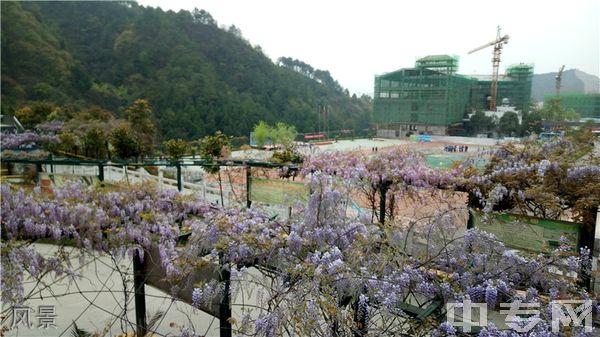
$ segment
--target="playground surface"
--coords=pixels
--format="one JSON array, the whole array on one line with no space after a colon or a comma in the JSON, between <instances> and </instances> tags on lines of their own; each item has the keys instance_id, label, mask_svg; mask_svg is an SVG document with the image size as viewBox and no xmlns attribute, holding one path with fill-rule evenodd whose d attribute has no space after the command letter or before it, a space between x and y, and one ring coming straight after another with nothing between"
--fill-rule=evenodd
<instances>
[{"instance_id":1,"label":"playground surface","mask_svg":"<svg viewBox=\"0 0 600 337\"><path fill-rule=\"evenodd\" d=\"M432 136L431 141L425 142L417 142L408 140L375 138L371 139L344 140L325 145L320 145L312 149L312 153L320 152L339 151L350 151L354 152L358 151L368 155L380 152L384 152L397 147L402 147L408 150L419 152L423 154L428 165L434 168L450 168L456 161L461 162L467 160L471 160L477 168L485 167L486 159L482 156L481 152L497 146L497 140L485 138L465 137L437 136ZM464 152L449 152L444 150L448 145L468 147L468 151Z\"/></svg>"},{"instance_id":2,"label":"playground surface","mask_svg":"<svg viewBox=\"0 0 600 337\"><path fill-rule=\"evenodd\" d=\"M485 156L482 155L482 151L489 150L497 146L497 139L469 137L435 136L431 136L431 142L417 142L406 139L386 139L380 138L345 140L307 144L297 148L301 153L308 155L317 153L338 151L345 152L360 152L367 155L388 151L394 148L401 147L411 151L415 151L423 154L429 166L435 168L450 168L456 162L471 160L477 168L482 168L486 162ZM231 157L237 159L248 159L268 161L272 155L273 151L252 149L253 150L233 151ZM231 174L226 178L233 179L236 184L245 184L245 178L243 172L232 169L227 169ZM448 145L459 146L468 146L468 152L448 152L444 150ZM205 174L206 179L210 180L215 178Z\"/></svg>"}]
</instances>

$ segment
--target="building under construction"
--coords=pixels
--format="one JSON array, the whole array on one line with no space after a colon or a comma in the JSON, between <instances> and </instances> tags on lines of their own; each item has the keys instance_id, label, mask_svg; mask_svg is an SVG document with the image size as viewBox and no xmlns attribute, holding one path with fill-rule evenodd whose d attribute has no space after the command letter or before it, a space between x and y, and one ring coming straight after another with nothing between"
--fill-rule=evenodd
<instances>
[{"instance_id":1,"label":"building under construction","mask_svg":"<svg viewBox=\"0 0 600 337\"><path fill-rule=\"evenodd\" d=\"M600 119L600 93L561 93L559 97L560 97L561 103L566 109L572 109L579 114L582 119ZM549 95L545 97L545 103L551 98L557 97L554 95Z\"/></svg>"},{"instance_id":2,"label":"building under construction","mask_svg":"<svg viewBox=\"0 0 600 337\"><path fill-rule=\"evenodd\" d=\"M375 77L374 104L374 120L376 124L378 137L403 137L410 133L424 133L438 135L448 134L448 128L461 123L465 115L476 111L489 109L492 76L469 76L457 74L459 58L446 55L433 55L417 60L414 68L405 68ZM506 74L499 76L497 84L497 97L499 102L506 101L520 111L527 110L531 96L531 87L533 75L533 65L519 64L508 68Z\"/></svg>"}]
</instances>

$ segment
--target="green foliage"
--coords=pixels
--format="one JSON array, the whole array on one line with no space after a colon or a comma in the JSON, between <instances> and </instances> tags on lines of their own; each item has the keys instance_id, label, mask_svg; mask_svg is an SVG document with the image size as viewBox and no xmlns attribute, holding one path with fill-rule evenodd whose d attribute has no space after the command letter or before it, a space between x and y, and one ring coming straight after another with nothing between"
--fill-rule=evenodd
<instances>
[{"instance_id":1,"label":"green foliage","mask_svg":"<svg viewBox=\"0 0 600 337\"><path fill-rule=\"evenodd\" d=\"M70 154L78 154L78 149L79 149L78 145L79 141L77 136L70 132L63 132L58 135L60 142L55 146L57 146L56 150L64 152Z\"/></svg>"},{"instance_id":2,"label":"green foliage","mask_svg":"<svg viewBox=\"0 0 600 337\"><path fill-rule=\"evenodd\" d=\"M102 130L97 128L93 128L87 132L83 138L82 143L85 156L94 158L99 159L106 159L108 154L107 144L108 142L107 138Z\"/></svg>"},{"instance_id":3,"label":"green foliage","mask_svg":"<svg viewBox=\"0 0 600 337\"><path fill-rule=\"evenodd\" d=\"M504 113L504 115L500 118L499 125L499 129L501 133L510 136L516 135L520 132L520 128L518 116L515 112L509 111Z\"/></svg>"},{"instance_id":4,"label":"green foliage","mask_svg":"<svg viewBox=\"0 0 600 337\"><path fill-rule=\"evenodd\" d=\"M142 148L139 140L129 126L124 124L116 128L112 133L110 138L110 142L113 148L114 154L119 158L125 160L134 158L140 156L142 153Z\"/></svg>"},{"instance_id":5,"label":"green foliage","mask_svg":"<svg viewBox=\"0 0 600 337\"><path fill-rule=\"evenodd\" d=\"M33 111L29 106L25 106L15 112L15 115L24 127L30 129L45 120L45 116L36 115Z\"/></svg>"},{"instance_id":6,"label":"green foliage","mask_svg":"<svg viewBox=\"0 0 600 337\"><path fill-rule=\"evenodd\" d=\"M293 142L297 135L296 127L279 122L273 128L264 121L260 121L258 125L255 126L253 133L253 137L256 143L257 147L262 148L265 144L268 139L272 141L273 145L280 145L287 149L292 148Z\"/></svg>"},{"instance_id":7,"label":"green foliage","mask_svg":"<svg viewBox=\"0 0 600 337\"><path fill-rule=\"evenodd\" d=\"M550 121L576 121L580 119L580 115L572 109L567 109L563 106L559 97L554 97L544 102L544 105L540 112L542 119Z\"/></svg>"},{"instance_id":8,"label":"green foliage","mask_svg":"<svg viewBox=\"0 0 600 337\"><path fill-rule=\"evenodd\" d=\"M275 162L283 164L298 164L303 162L303 159L301 155L296 152L292 150L286 149L287 150L280 151L276 151L274 152L272 157Z\"/></svg>"},{"instance_id":9,"label":"green foliage","mask_svg":"<svg viewBox=\"0 0 600 337\"><path fill-rule=\"evenodd\" d=\"M249 141L249 137L247 136L239 136L237 137L232 137L231 140L231 146L233 149L237 149L245 145L248 146Z\"/></svg>"},{"instance_id":10,"label":"green foliage","mask_svg":"<svg viewBox=\"0 0 600 337\"><path fill-rule=\"evenodd\" d=\"M540 113L535 110L531 110L533 111L523 113L521 128L521 135L527 135L535 133L538 134L542 131L542 117Z\"/></svg>"},{"instance_id":11,"label":"green foliage","mask_svg":"<svg viewBox=\"0 0 600 337\"><path fill-rule=\"evenodd\" d=\"M110 120L115 118L113 114L109 111L103 109L98 106L92 106L87 109L83 111L78 114L78 118L82 120L89 121L99 121L106 122Z\"/></svg>"},{"instance_id":12,"label":"green foliage","mask_svg":"<svg viewBox=\"0 0 600 337\"><path fill-rule=\"evenodd\" d=\"M485 115L484 111L477 111L471 118L468 129L469 129L471 135L475 135L479 133L486 133L490 131L494 127L494 123L492 118Z\"/></svg>"},{"instance_id":13,"label":"green foliage","mask_svg":"<svg viewBox=\"0 0 600 337\"><path fill-rule=\"evenodd\" d=\"M182 158L188 150L188 143L180 139L171 139L162 143L164 147L165 152L169 159L174 160L178 160Z\"/></svg>"},{"instance_id":14,"label":"green foliage","mask_svg":"<svg viewBox=\"0 0 600 337\"><path fill-rule=\"evenodd\" d=\"M49 100L60 105L69 104L76 107L75 111L82 111L94 104L123 118L137 98L144 97L150 99L156 132L163 139L181 138L185 140L197 139L220 130L229 135L248 136L253 126L261 120L271 123L278 121L295 126L299 132L316 132L318 128L318 106L327 105L332 106L328 121L331 129L365 129L369 127L372 108L369 96L349 97L326 70L316 70L302 61L294 60L276 65L256 46L251 46L236 27L219 28L215 19L205 10L168 12L131 3L132 2L10 2L2 4L2 109L16 109L33 100ZM147 151L149 140L142 137L151 133L138 134ZM305 70L299 72L292 63Z\"/></svg>"},{"instance_id":15,"label":"green foliage","mask_svg":"<svg viewBox=\"0 0 600 337\"><path fill-rule=\"evenodd\" d=\"M271 138L272 138L275 144L280 144L286 149L291 149L293 142L297 135L297 132L294 126L290 125L280 122L278 122L272 132Z\"/></svg>"},{"instance_id":16,"label":"green foliage","mask_svg":"<svg viewBox=\"0 0 600 337\"><path fill-rule=\"evenodd\" d=\"M216 160L220 158L226 157L231 145L230 144L230 137L224 134L220 131L216 131L214 135L206 136L199 141L200 153L202 159L209 163L203 167L208 173L214 174L218 174L218 179L220 192L221 204L224 207L224 199L222 185L222 180L220 170L220 166L214 165Z\"/></svg>"},{"instance_id":17,"label":"green foliage","mask_svg":"<svg viewBox=\"0 0 600 337\"><path fill-rule=\"evenodd\" d=\"M200 141L200 153L203 158L213 160L218 159L224 156L227 150L230 146L230 137L224 134L220 131L216 131L214 135L204 136Z\"/></svg>"},{"instance_id":18,"label":"green foliage","mask_svg":"<svg viewBox=\"0 0 600 337\"><path fill-rule=\"evenodd\" d=\"M192 14L194 21L203 24L216 26L218 24L217 23L211 15L211 14L204 10L205 9L198 10L196 7L192 12Z\"/></svg>"},{"instance_id":19,"label":"green foliage","mask_svg":"<svg viewBox=\"0 0 600 337\"><path fill-rule=\"evenodd\" d=\"M566 132L566 136L572 141L578 144L589 144L594 142L598 137L591 131L595 126L593 122L589 121L583 125L576 129L571 129Z\"/></svg>"},{"instance_id":20,"label":"green foliage","mask_svg":"<svg viewBox=\"0 0 600 337\"><path fill-rule=\"evenodd\" d=\"M48 116L47 114L47 121L66 121L75 118L77 113L72 105L66 105L59 108L54 109Z\"/></svg>"},{"instance_id":21,"label":"green foliage","mask_svg":"<svg viewBox=\"0 0 600 337\"><path fill-rule=\"evenodd\" d=\"M41 17L40 12L25 10L28 4L21 2L2 2L1 11L1 29L2 89L2 103L16 107L31 100L38 101L47 100L62 104L69 98L68 92L71 88L72 68L76 67L77 63L69 52L65 51L60 38L51 27ZM71 98L78 98L76 94Z\"/></svg>"},{"instance_id":22,"label":"green foliage","mask_svg":"<svg viewBox=\"0 0 600 337\"><path fill-rule=\"evenodd\" d=\"M93 83L89 91L88 92L88 96L93 104L101 106L106 109L110 110L115 111L122 107L125 104L127 96L127 90L123 87L116 88L112 85L108 83Z\"/></svg>"},{"instance_id":23,"label":"green foliage","mask_svg":"<svg viewBox=\"0 0 600 337\"><path fill-rule=\"evenodd\" d=\"M338 92L342 92L346 95L348 95L347 91L344 90L339 83L332 78L329 72L325 70L315 69L308 64L299 60L287 57L280 57L278 60L278 64L281 66L292 70L310 78Z\"/></svg>"},{"instance_id":24,"label":"green foliage","mask_svg":"<svg viewBox=\"0 0 600 337\"><path fill-rule=\"evenodd\" d=\"M577 145L578 152L574 155L579 158L593 151L594 143L597 139L597 135L592 132L593 125L590 121L577 129L571 129L565 132L565 136L567 139ZM592 156L589 160L595 164L600 166L600 158L596 156Z\"/></svg>"},{"instance_id":25,"label":"green foliage","mask_svg":"<svg viewBox=\"0 0 600 337\"><path fill-rule=\"evenodd\" d=\"M230 137L224 134L220 131L218 131L213 135L206 136L199 140L200 148L200 155L202 159L210 163L211 163L221 158L225 157L230 147ZM219 166L208 165L204 168L210 173L217 173L219 170Z\"/></svg>"},{"instance_id":26,"label":"green foliage","mask_svg":"<svg viewBox=\"0 0 600 337\"><path fill-rule=\"evenodd\" d=\"M267 139L270 138L271 131L271 127L265 122L264 121L260 121L254 128L253 133L253 138L258 148L263 148L266 143Z\"/></svg>"},{"instance_id":27,"label":"green foliage","mask_svg":"<svg viewBox=\"0 0 600 337\"><path fill-rule=\"evenodd\" d=\"M156 136L156 128L153 121L152 113L152 109L147 100L141 99L137 99L127 110L127 117L133 131L140 142L142 153L148 155L153 153L154 143Z\"/></svg>"},{"instance_id":28,"label":"green foliage","mask_svg":"<svg viewBox=\"0 0 600 337\"><path fill-rule=\"evenodd\" d=\"M15 112L15 115L23 126L28 129L32 129L36 125L41 123L47 121L49 116L56 110L59 110L54 104L47 102L32 102L27 106L25 106Z\"/></svg>"},{"instance_id":29,"label":"green foliage","mask_svg":"<svg viewBox=\"0 0 600 337\"><path fill-rule=\"evenodd\" d=\"M129 122L132 126L132 129L137 132L155 132L155 127L152 120L152 110L147 100L141 99L137 99L127 110L127 117Z\"/></svg>"}]
</instances>

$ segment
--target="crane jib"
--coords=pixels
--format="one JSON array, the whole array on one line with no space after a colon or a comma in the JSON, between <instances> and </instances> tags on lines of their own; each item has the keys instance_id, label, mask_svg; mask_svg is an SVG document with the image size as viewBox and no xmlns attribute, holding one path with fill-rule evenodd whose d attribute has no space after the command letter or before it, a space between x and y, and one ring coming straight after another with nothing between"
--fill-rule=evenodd
<instances>
[{"instance_id":1,"label":"crane jib","mask_svg":"<svg viewBox=\"0 0 600 337\"><path fill-rule=\"evenodd\" d=\"M490 46L494 46L494 56L492 60L493 64L493 68L491 84L490 91L490 101L489 110L496 111L496 107L498 74L502 45L508 43L509 35L500 36L500 28L498 25L497 32L497 36L495 40L477 48L471 50L468 54L481 50Z\"/></svg>"}]
</instances>

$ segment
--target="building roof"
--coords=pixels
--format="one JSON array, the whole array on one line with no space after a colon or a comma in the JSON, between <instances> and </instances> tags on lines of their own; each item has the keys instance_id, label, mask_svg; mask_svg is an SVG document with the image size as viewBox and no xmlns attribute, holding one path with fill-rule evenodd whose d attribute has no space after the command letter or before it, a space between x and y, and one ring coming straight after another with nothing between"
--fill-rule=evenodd
<instances>
[{"instance_id":1,"label":"building roof","mask_svg":"<svg viewBox=\"0 0 600 337\"><path fill-rule=\"evenodd\" d=\"M435 75L445 75L438 71L433 70L425 68L421 69L413 68L402 68L397 70L379 75L375 76L378 78L389 79L393 79L398 77L407 76Z\"/></svg>"},{"instance_id":2,"label":"building roof","mask_svg":"<svg viewBox=\"0 0 600 337\"><path fill-rule=\"evenodd\" d=\"M418 59L417 61L446 61L451 60L458 61L458 57L444 54L445 55L429 55Z\"/></svg>"},{"instance_id":3,"label":"building roof","mask_svg":"<svg viewBox=\"0 0 600 337\"><path fill-rule=\"evenodd\" d=\"M16 130L23 131L24 129L23 127L16 117L11 115L0 115L0 129L5 130L9 129L12 130Z\"/></svg>"},{"instance_id":4,"label":"building roof","mask_svg":"<svg viewBox=\"0 0 600 337\"><path fill-rule=\"evenodd\" d=\"M470 77L477 80L478 81L492 81L492 75L482 75L474 74L472 75L465 75L466 77ZM501 81L512 81L516 79L505 75L498 75L498 80Z\"/></svg>"}]
</instances>

